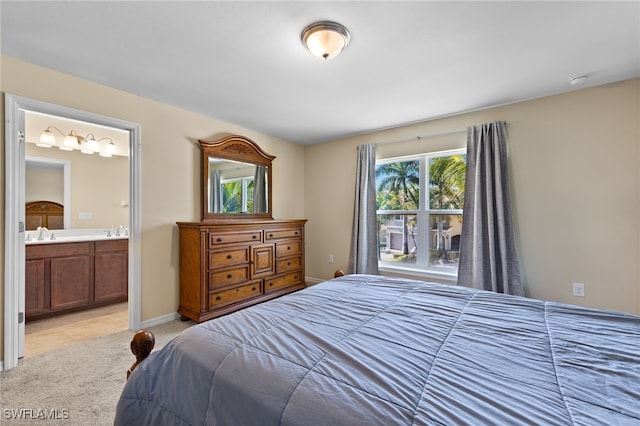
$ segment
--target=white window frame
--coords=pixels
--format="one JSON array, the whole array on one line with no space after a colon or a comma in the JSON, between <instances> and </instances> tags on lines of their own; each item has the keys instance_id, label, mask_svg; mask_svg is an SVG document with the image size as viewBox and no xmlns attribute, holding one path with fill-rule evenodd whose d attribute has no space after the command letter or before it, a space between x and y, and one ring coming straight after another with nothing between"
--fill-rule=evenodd
<instances>
[{"instance_id":1,"label":"white window frame","mask_svg":"<svg viewBox=\"0 0 640 426\"><path fill-rule=\"evenodd\" d=\"M428 224L419 229L417 236L417 243L419 247L427 247L423 250L418 250L418 257L414 265L378 260L378 267L381 272L395 273L405 275L435 279L442 281L455 283L457 279L457 270L434 268L429 265L430 231L430 215L462 215L462 209L437 210L428 208L429 196L429 177L428 163L430 159L455 155L466 155L466 148L455 149L433 152L429 152L413 155L381 159L376 160L376 166L382 164L406 161L419 160L419 185L420 197L418 210L377 210L375 215L415 215L419 224Z\"/></svg>"}]
</instances>

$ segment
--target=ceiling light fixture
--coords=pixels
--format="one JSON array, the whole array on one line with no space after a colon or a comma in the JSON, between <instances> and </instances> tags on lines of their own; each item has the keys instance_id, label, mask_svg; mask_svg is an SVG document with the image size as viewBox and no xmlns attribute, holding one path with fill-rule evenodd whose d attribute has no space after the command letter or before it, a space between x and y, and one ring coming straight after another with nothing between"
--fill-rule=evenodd
<instances>
[{"instance_id":1,"label":"ceiling light fixture","mask_svg":"<svg viewBox=\"0 0 640 426\"><path fill-rule=\"evenodd\" d=\"M303 31L301 35L301 39L303 43L311 53L315 56L325 60L331 59L339 54L350 42L350 35L347 29L342 25L338 23L330 21L319 21L307 26Z\"/></svg>"},{"instance_id":2,"label":"ceiling light fixture","mask_svg":"<svg viewBox=\"0 0 640 426\"><path fill-rule=\"evenodd\" d=\"M98 152L104 157L110 157L117 153L117 149L112 139L108 137L104 137L96 140L95 136L91 132L84 137L79 135L72 129L67 135L55 126L48 126L41 134L39 141L36 145L40 147L49 148L58 145L54 134L51 130L55 130L65 137L63 144L58 147L60 150L71 151L78 148L83 154L92 154ZM105 140L111 141L101 150L99 142Z\"/></svg>"}]
</instances>

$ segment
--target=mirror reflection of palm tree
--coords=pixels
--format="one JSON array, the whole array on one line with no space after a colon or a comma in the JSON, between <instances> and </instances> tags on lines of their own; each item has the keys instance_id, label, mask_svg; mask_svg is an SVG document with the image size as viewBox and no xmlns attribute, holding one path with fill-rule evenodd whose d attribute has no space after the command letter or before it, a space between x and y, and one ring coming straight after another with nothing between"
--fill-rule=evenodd
<instances>
[{"instance_id":1,"label":"mirror reflection of palm tree","mask_svg":"<svg viewBox=\"0 0 640 426\"><path fill-rule=\"evenodd\" d=\"M407 161L381 164L376 169L376 178L380 178L378 185L378 191L387 191L390 196L383 199L378 199L378 209L387 210L416 210L419 205L419 163L417 159L412 161ZM402 254L409 254L408 241L409 227L407 221L407 215L402 215L403 243Z\"/></svg>"},{"instance_id":2,"label":"mirror reflection of palm tree","mask_svg":"<svg viewBox=\"0 0 640 426\"><path fill-rule=\"evenodd\" d=\"M242 182L238 181L233 182L228 182L221 185L223 189L223 212L239 212L242 204Z\"/></svg>"}]
</instances>

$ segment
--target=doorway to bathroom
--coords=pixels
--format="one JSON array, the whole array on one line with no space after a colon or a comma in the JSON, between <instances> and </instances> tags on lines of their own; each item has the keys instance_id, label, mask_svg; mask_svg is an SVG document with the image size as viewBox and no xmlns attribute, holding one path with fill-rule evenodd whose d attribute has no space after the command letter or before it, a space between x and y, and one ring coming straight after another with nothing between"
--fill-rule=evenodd
<instances>
[{"instance_id":1,"label":"doorway to bathroom","mask_svg":"<svg viewBox=\"0 0 640 426\"><path fill-rule=\"evenodd\" d=\"M62 205L67 204L65 211L65 227L53 234L45 226L49 240L72 237L88 229L101 232L110 230L120 236L126 233L125 254L128 303L114 303L112 315L126 315L125 327L134 330L140 327L140 228L139 125L113 118L7 94L5 98L6 148L5 167L5 211L5 321L3 369L13 368L25 353L25 242L29 236L25 224L26 181L27 157L31 162L53 157L60 159L67 136L74 135L79 146L66 151L76 156L70 169L84 172L73 177L53 196L63 200ZM86 146L86 141L114 143L117 139L111 132L119 133L123 142L116 150L129 156L120 156L121 169L105 172L111 176L107 184L99 183L97 177L101 169L109 170L107 163L97 163L100 152L98 147L91 156L81 152ZM61 134L53 147L36 146L45 130L52 131L53 126ZM83 164L82 158L95 157L92 164ZM114 194L106 194L113 187L121 189ZM105 155L100 160L112 160L116 157L111 150L112 159ZM29 197L50 197L38 194L39 189ZM96 321L100 321L99 311L95 311ZM42 293L51 299L51 293ZM70 309L74 315L78 309ZM98 303L106 307L107 303Z\"/></svg>"},{"instance_id":2,"label":"doorway to bathroom","mask_svg":"<svg viewBox=\"0 0 640 426\"><path fill-rule=\"evenodd\" d=\"M25 307L25 341L23 357L27 358L89 339L128 329L126 266L126 236L128 232L129 180L129 132L56 116L25 111L25 195L26 213L25 232L26 236ZM114 244L119 244L119 251L114 251Z\"/></svg>"}]
</instances>

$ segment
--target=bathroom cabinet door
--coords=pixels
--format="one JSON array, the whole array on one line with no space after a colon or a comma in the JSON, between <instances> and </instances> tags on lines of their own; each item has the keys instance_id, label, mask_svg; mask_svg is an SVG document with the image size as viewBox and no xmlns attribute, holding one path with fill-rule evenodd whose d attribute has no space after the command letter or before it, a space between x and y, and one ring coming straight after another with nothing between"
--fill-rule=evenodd
<instances>
[{"instance_id":1,"label":"bathroom cabinet door","mask_svg":"<svg viewBox=\"0 0 640 426\"><path fill-rule=\"evenodd\" d=\"M111 252L109 253L96 253L95 258L95 302L101 302L121 298L127 298L128 274L128 252Z\"/></svg>"},{"instance_id":2,"label":"bathroom cabinet door","mask_svg":"<svg viewBox=\"0 0 640 426\"><path fill-rule=\"evenodd\" d=\"M38 259L36 260L29 260L25 262L25 316L28 318L33 315L43 314L46 310L45 297L45 259Z\"/></svg>"},{"instance_id":3,"label":"bathroom cabinet door","mask_svg":"<svg viewBox=\"0 0 640 426\"><path fill-rule=\"evenodd\" d=\"M51 289L51 310L60 310L72 308L89 304L91 300L90 289L90 258L87 256L77 256L73 257L63 257L51 259L51 277L50 281Z\"/></svg>"}]
</instances>

